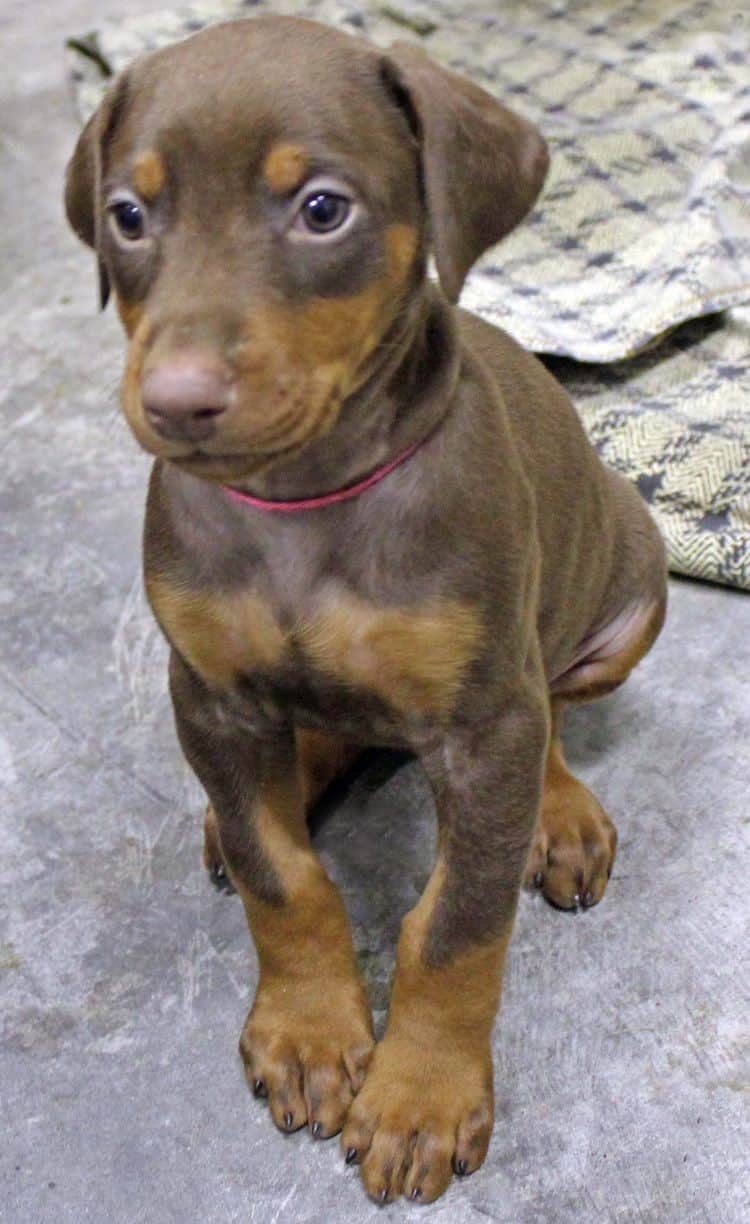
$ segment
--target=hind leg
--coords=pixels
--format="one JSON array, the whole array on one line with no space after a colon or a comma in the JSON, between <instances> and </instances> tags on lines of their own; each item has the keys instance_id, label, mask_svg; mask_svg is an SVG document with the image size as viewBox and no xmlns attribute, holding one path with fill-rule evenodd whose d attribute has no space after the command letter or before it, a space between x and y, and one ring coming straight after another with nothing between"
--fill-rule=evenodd
<instances>
[{"instance_id":1,"label":"hind leg","mask_svg":"<svg viewBox=\"0 0 750 1224\"><path fill-rule=\"evenodd\" d=\"M525 886L541 889L546 899L561 909L589 908L601 900L612 872L617 842L616 828L591 791L567 769L560 739L560 723L566 702L587 700L606 694L619 686L652 645L664 620L665 602L663 596L649 604L633 603L584 643L573 665L551 684L552 731L545 769L544 786L539 818L525 873Z\"/></svg>"},{"instance_id":2,"label":"hind leg","mask_svg":"<svg viewBox=\"0 0 750 1224\"><path fill-rule=\"evenodd\" d=\"M319 732L298 729L296 734L297 756L302 792L307 810L311 810L336 778L342 774L351 766L362 751L361 747ZM205 807L203 863L216 887L225 891L234 891L225 870L215 813L210 803Z\"/></svg>"},{"instance_id":3,"label":"hind leg","mask_svg":"<svg viewBox=\"0 0 750 1224\"><path fill-rule=\"evenodd\" d=\"M559 733L563 702L554 700L552 735L547 757L541 809L525 873L525 886L541 889L545 898L558 908L572 910L591 907L601 899L612 871L617 841L615 827L591 791L569 772L564 759Z\"/></svg>"}]
</instances>

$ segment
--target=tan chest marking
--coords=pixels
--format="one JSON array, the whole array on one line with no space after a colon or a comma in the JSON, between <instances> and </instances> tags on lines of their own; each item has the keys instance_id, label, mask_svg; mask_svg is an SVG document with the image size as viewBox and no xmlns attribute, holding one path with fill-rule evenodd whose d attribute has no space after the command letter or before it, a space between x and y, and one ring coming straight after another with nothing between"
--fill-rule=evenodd
<instances>
[{"instance_id":1,"label":"tan chest marking","mask_svg":"<svg viewBox=\"0 0 750 1224\"><path fill-rule=\"evenodd\" d=\"M477 611L458 601L437 601L415 610L407 608L379 609L349 595L330 600L288 632L280 626L269 606L256 594L244 592L217 595L186 591L153 576L147 582L147 592L154 612L172 644L205 681L220 688L231 687L241 675L276 667L295 647L313 669L342 684L374 693L399 714L446 716L455 703L465 671L480 649L482 624Z\"/></svg>"},{"instance_id":2,"label":"tan chest marking","mask_svg":"<svg viewBox=\"0 0 750 1224\"><path fill-rule=\"evenodd\" d=\"M375 693L399 713L441 716L448 714L455 703L466 668L477 655L482 634L481 620L476 610L458 601L436 601L419 609L397 608L378 609L348 597L328 606L302 628L298 636L301 649L317 668L343 682Z\"/></svg>"},{"instance_id":3,"label":"tan chest marking","mask_svg":"<svg viewBox=\"0 0 750 1224\"><path fill-rule=\"evenodd\" d=\"M231 687L240 675L264 668L270 668L279 662L286 649L286 638L268 606L257 594L243 592L215 595L184 590L152 577L146 583L149 600L156 616L170 641L183 657L206 682L220 688Z\"/></svg>"}]
</instances>

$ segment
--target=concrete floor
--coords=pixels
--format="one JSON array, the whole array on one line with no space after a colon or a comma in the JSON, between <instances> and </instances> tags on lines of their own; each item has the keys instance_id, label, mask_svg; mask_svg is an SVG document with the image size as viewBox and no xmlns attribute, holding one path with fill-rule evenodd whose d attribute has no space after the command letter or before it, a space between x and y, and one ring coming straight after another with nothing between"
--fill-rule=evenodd
<instances>
[{"instance_id":1,"label":"concrete floor","mask_svg":"<svg viewBox=\"0 0 750 1224\"><path fill-rule=\"evenodd\" d=\"M435 1221L566 1224L570 1221L736 1222L750 1220L748 1081L748 776L750 772L750 600L745 594L674 580L670 618L660 643L623 691L569 719L570 760L612 813L622 838L615 873L603 905L579 918L557 913L536 898L523 898L509 960L503 1012L495 1033L498 1123L485 1169L429 1208L370 1206L333 1144L280 1136L246 1090L235 1047L257 974L238 899L215 894L200 868L200 793L181 760L164 691L164 653L140 594L138 542L146 465L116 413L121 343L113 316L96 315L93 263L64 228L60 200L63 167L77 134L64 80L61 40L118 13L118 2L4 0L0 14L3 54L0 336L3 410L0 783L3 787L0 1090L4 1139L0 1149L0 1219L26 1224L98 1222L367 1221L421 1211ZM393 939L427 872L433 836L430 800L417 768L375 760L317 830L319 852L347 898L377 1017L382 1022ZM146 0L119 0L120 14L154 9Z\"/></svg>"}]
</instances>

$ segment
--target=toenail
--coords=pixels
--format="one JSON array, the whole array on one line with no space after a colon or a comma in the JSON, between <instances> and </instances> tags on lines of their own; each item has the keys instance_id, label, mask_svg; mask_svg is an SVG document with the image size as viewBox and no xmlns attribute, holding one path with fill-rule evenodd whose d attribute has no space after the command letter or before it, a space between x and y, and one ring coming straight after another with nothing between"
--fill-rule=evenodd
<instances>
[{"instance_id":1,"label":"toenail","mask_svg":"<svg viewBox=\"0 0 750 1224\"><path fill-rule=\"evenodd\" d=\"M224 865L220 864L215 866L215 874L217 878L222 879L226 876Z\"/></svg>"},{"instance_id":2,"label":"toenail","mask_svg":"<svg viewBox=\"0 0 750 1224\"><path fill-rule=\"evenodd\" d=\"M357 1151L356 1147L351 1147L347 1149L345 1157L345 1163L348 1165L352 1163L355 1159L357 1155Z\"/></svg>"},{"instance_id":3,"label":"toenail","mask_svg":"<svg viewBox=\"0 0 750 1224\"><path fill-rule=\"evenodd\" d=\"M544 875L541 871L537 871L533 877L533 881L534 887L538 889L542 888L544 881Z\"/></svg>"},{"instance_id":4,"label":"toenail","mask_svg":"<svg viewBox=\"0 0 750 1224\"><path fill-rule=\"evenodd\" d=\"M387 1199L388 1195L388 1191L386 1187L381 1189L378 1195L378 1199L381 1204L385 1203Z\"/></svg>"},{"instance_id":5,"label":"toenail","mask_svg":"<svg viewBox=\"0 0 750 1224\"><path fill-rule=\"evenodd\" d=\"M458 1175L462 1177L466 1175L468 1170L468 1162L464 1159L460 1159L456 1161L455 1169Z\"/></svg>"},{"instance_id":6,"label":"toenail","mask_svg":"<svg viewBox=\"0 0 750 1224\"><path fill-rule=\"evenodd\" d=\"M414 1201L420 1198L422 1194L422 1187L415 1187L412 1191L410 1195L410 1200Z\"/></svg>"},{"instance_id":7,"label":"toenail","mask_svg":"<svg viewBox=\"0 0 750 1224\"><path fill-rule=\"evenodd\" d=\"M267 1093L264 1081L257 1077L253 1082L252 1090L255 1097L259 1098L267 1096Z\"/></svg>"},{"instance_id":8,"label":"toenail","mask_svg":"<svg viewBox=\"0 0 750 1224\"><path fill-rule=\"evenodd\" d=\"M608 881L611 877L612 873L612 868L608 866L607 871L607 877Z\"/></svg>"},{"instance_id":9,"label":"toenail","mask_svg":"<svg viewBox=\"0 0 750 1224\"><path fill-rule=\"evenodd\" d=\"M289 1112L284 1115L284 1122L287 1129L291 1129L293 1122L293 1115Z\"/></svg>"},{"instance_id":10,"label":"toenail","mask_svg":"<svg viewBox=\"0 0 750 1224\"><path fill-rule=\"evenodd\" d=\"M320 1134L321 1129L321 1125L320 1121L316 1121L312 1123L311 1129L311 1133L313 1138L318 1138Z\"/></svg>"},{"instance_id":11,"label":"toenail","mask_svg":"<svg viewBox=\"0 0 750 1224\"><path fill-rule=\"evenodd\" d=\"M588 908L592 906L594 902L593 893L589 890L585 894L582 901L583 908Z\"/></svg>"},{"instance_id":12,"label":"toenail","mask_svg":"<svg viewBox=\"0 0 750 1224\"><path fill-rule=\"evenodd\" d=\"M573 897L573 908L576 909L580 906L580 897L577 892Z\"/></svg>"}]
</instances>

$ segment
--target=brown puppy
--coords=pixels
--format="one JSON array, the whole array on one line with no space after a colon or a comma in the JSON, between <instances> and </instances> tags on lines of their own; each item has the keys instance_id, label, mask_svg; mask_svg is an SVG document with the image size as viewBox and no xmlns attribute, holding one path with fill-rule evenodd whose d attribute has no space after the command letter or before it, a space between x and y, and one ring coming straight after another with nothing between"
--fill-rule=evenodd
<instances>
[{"instance_id":1,"label":"brown puppy","mask_svg":"<svg viewBox=\"0 0 750 1224\"><path fill-rule=\"evenodd\" d=\"M170 680L180 742L210 797L206 863L228 873L245 906L260 965L259 988L240 1041L249 1080L283 1130L309 1125L315 1137L337 1133L372 1197L430 1200L484 1160L494 1116L490 1038L518 895L525 873L560 907L593 906L604 892L614 856L616 832L596 800L566 769L558 737L563 704L596 696L618 686L656 638L665 612L665 565L661 541L636 493L599 463L562 388L512 338L453 307L470 264L526 214L542 186L548 157L540 134L481 91L402 44L387 52L301 19L261 18L215 27L138 62L118 79L82 135L69 169L66 202L71 224L97 252L104 300L111 285L130 341L123 388L123 409L139 442L155 456L145 528L145 575L150 604L172 648ZM403 922L387 1030L376 1050L343 905L309 844L305 808L361 745L405 745L419 755L434 791L439 823L438 857L422 899ZM425 278L428 251L434 253L441 289Z\"/></svg>"}]
</instances>

